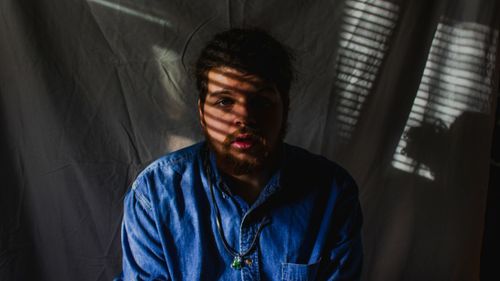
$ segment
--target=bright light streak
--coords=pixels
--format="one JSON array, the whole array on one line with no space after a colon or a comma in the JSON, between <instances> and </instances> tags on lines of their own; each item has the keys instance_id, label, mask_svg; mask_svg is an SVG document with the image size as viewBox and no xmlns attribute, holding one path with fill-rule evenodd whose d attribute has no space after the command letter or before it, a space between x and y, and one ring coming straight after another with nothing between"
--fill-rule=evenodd
<instances>
[{"instance_id":1,"label":"bright light streak","mask_svg":"<svg viewBox=\"0 0 500 281\"><path fill-rule=\"evenodd\" d=\"M150 15L145 13L139 12L133 9L123 6L123 5L104 0L87 0L88 2L92 2L99 5L112 9L116 10L125 14L136 17L154 23L164 26L171 27L171 24L167 21L161 18Z\"/></svg>"}]
</instances>

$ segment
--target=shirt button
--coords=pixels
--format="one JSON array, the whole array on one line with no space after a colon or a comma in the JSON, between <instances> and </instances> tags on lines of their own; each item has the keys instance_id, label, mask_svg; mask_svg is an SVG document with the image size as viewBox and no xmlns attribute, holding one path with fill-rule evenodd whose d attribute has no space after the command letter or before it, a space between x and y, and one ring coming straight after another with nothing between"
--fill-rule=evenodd
<instances>
[{"instance_id":1,"label":"shirt button","mask_svg":"<svg viewBox=\"0 0 500 281\"><path fill-rule=\"evenodd\" d=\"M246 265L251 266L253 264L253 260L249 258L248 257L245 261Z\"/></svg>"}]
</instances>

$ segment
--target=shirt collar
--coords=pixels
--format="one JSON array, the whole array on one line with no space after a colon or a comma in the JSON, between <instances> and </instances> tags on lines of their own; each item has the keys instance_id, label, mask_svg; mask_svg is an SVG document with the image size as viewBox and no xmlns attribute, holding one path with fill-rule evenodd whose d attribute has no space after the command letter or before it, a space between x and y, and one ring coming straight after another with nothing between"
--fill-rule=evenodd
<instances>
[{"instance_id":1,"label":"shirt collar","mask_svg":"<svg viewBox=\"0 0 500 281\"><path fill-rule=\"evenodd\" d=\"M229 188L225 183L216 164L216 160L214 152L210 149L208 149L209 153L209 163L212 173L212 174L214 181L215 187L222 191L223 192L232 196L231 190Z\"/></svg>"}]
</instances>

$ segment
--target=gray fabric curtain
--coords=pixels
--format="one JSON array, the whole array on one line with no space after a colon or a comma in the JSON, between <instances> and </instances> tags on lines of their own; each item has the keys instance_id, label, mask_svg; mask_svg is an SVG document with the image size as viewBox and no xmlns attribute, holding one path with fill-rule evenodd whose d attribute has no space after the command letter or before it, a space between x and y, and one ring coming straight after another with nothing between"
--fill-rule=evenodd
<instances>
[{"instance_id":1,"label":"gray fabric curtain","mask_svg":"<svg viewBox=\"0 0 500 281\"><path fill-rule=\"evenodd\" d=\"M111 280L121 268L120 229L123 197L132 179L143 166L159 156L202 139L196 112L196 92L190 74L192 64L204 42L216 32L232 27L247 25L264 28L296 51L298 78L292 90L287 141L334 159L351 171L358 183L365 220L363 228L364 253L363 280L479 280L479 264L488 181L489 157L498 82L498 35L500 4L494 0L440 0L218 1L48 0L2 0L0 4L0 117L3 192L0 198L0 280Z\"/></svg>"}]
</instances>

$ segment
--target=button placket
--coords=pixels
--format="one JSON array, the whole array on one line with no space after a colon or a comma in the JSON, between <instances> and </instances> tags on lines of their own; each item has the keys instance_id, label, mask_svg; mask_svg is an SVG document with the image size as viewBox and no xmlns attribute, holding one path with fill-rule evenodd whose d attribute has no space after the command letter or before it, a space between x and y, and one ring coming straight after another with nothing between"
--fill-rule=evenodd
<instances>
[{"instance_id":1,"label":"button placket","mask_svg":"<svg viewBox=\"0 0 500 281\"><path fill-rule=\"evenodd\" d=\"M259 261L258 260L258 240L257 242L257 246L249 255L244 257L244 266L241 271L242 280L251 281L260 281L260 275L258 265ZM258 225L252 224L254 225L248 225L242 228L242 233L240 241L240 251L246 250L251 246L253 237L257 234Z\"/></svg>"},{"instance_id":2,"label":"button placket","mask_svg":"<svg viewBox=\"0 0 500 281\"><path fill-rule=\"evenodd\" d=\"M249 257L249 258L252 262L251 261L251 265L248 266L249 270L251 273L251 280L254 280L259 281L260 279L259 260L259 249L258 244L256 248L254 251L253 251Z\"/></svg>"}]
</instances>

